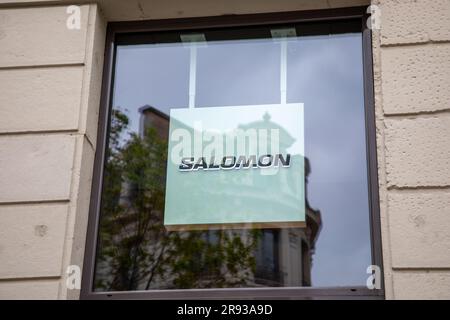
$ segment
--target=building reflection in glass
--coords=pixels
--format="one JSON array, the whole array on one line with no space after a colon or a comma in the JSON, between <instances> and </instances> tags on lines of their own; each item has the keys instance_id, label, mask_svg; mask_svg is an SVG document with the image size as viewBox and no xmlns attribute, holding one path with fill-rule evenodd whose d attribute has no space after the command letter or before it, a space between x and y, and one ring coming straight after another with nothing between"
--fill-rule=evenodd
<instances>
[{"instance_id":1,"label":"building reflection in glass","mask_svg":"<svg viewBox=\"0 0 450 320\"><path fill-rule=\"evenodd\" d=\"M112 113L109 145L104 177L96 270L95 291L114 291L164 289L217 288L275 286L311 286L311 272L314 249L322 225L320 211L312 209L308 203L306 189L306 228L213 230L169 232L164 228L163 222L169 117L164 113L150 106L140 107L140 134L132 133L124 140L129 118L117 108ZM311 169L309 162L305 157L305 186ZM281 140L290 143L288 132L280 132ZM266 114L261 121L270 121L270 115ZM259 127L257 122L242 126ZM275 123L269 124L275 128L283 129ZM293 184L286 175L286 183ZM281 145L280 151L288 147ZM252 196L246 193L245 197Z\"/></svg>"}]
</instances>

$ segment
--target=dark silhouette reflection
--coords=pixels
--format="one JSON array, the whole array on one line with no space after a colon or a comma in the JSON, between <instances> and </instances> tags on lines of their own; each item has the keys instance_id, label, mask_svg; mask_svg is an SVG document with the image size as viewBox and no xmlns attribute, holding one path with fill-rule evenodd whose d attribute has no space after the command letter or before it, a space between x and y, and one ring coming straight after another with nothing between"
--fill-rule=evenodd
<instances>
[{"instance_id":1,"label":"dark silhouette reflection","mask_svg":"<svg viewBox=\"0 0 450 320\"><path fill-rule=\"evenodd\" d=\"M167 232L163 224L169 117L151 106L141 108L140 134L132 133L123 142L128 123L128 117L116 107L112 114L109 145L104 177L95 280L95 291L170 289L275 286L311 286L311 270L314 247L321 228L320 212L311 208L306 197L306 228L214 230ZM310 172L310 162L305 157L305 186ZM254 127L259 124L253 123L248 125ZM271 121L266 117L261 121Z\"/></svg>"}]
</instances>

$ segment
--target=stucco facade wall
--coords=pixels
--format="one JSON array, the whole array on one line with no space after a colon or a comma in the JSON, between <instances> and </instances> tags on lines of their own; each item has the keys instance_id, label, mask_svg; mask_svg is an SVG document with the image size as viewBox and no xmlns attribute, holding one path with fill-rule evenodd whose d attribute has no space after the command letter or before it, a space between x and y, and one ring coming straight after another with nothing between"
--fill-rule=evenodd
<instances>
[{"instance_id":1,"label":"stucco facade wall","mask_svg":"<svg viewBox=\"0 0 450 320\"><path fill-rule=\"evenodd\" d=\"M65 283L67 265L82 265L84 250L93 162L95 149L106 21L153 19L332 8L370 4L368 0L310 0L290 1L252 0L180 1L176 0L136 1L103 0L95 1L81 1L81 30L69 30L66 26L68 1L0 0L0 172L0 298L78 298L78 290L67 290ZM450 0L373 0L381 9L381 30L373 30L375 96L382 235L386 298L450 298L450 89Z\"/></svg>"},{"instance_id":2,"label":"stucco facade wall","mask_svg":"<svg viewBox=\"0 0 450 320\"><path fill-rule=\"evenodd\" d=\"M97 121L106 26L96 4L81 6L81 23L79 31L66 28L66 6L0 8L0 244L0 298L67 298L68 292L65 285L66 266L73 264L82 265L87 224L87 216L97 128Z\"/></svg>"},{"instance_id":3,"label":"stucco facade wall","mask_svg":"<svg viewBox=\"0 0 450 320\"><path fill-rule=\"evenodd\" d=\"M373 45L378 157L384 269L387 299L450 298L450 86L450 0L382 0L371 2L381 9L381 30L373 31Z\"/></svg>"}]
</instances>

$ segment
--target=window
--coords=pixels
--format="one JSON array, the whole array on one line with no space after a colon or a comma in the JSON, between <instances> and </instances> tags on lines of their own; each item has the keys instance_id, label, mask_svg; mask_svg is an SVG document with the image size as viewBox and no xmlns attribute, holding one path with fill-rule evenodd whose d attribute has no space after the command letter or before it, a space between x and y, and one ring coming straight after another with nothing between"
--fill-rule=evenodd
<instances>
[{"instance_id":1,"label":"window","mask_svg":"<svg viewBox=\"0 0 450 320\"><path fill-rule=\"evenodd\" d=\"M110 27L105 68L102 110L88 238L82 290L85 297L125 297L139 294L148 297L169 297L253 296L264 295L301 297L352 295L383 297L383 291L366 289L367 266L381 263L371 78L370 34L364 27L363 8L341 10L185 20L128 24L115 24ZM261 172L265 161L273 166L277 155L282 167L291 159L282 153L303 139L300 167L280 168L279 184L250 170L211 171L187 156L172 173L170 165L173 126L182 127L188 123L177 116L195 110L195 114L202 114L211 126L228 122L241 128L264 126L277 129L280 151L253 165ZM256 214L281 214L293 208L295 213L301 207L303 216L295 223L289 217L285 223L238 223L241 208L256 208ZM284 105L302 109L301 134L297 134L287 109ZM171 225L168 221L169 213L183 212L183 219L200 220L195 224ZM226 161L233 161L233 169L248 169L244 163L252 158L247 154L240 168L236 163L239 155L224 160L216 167L226 169ZM221 223L201 224L202 215L215 217ZM196 169L200 166L202 173L180 173L182 168ZM233 223L225 222L226 215L233 216ZM172 180L175 173L184 180ZM190 189L179 189L190 184Z\"/></svg>"}]
</instances>

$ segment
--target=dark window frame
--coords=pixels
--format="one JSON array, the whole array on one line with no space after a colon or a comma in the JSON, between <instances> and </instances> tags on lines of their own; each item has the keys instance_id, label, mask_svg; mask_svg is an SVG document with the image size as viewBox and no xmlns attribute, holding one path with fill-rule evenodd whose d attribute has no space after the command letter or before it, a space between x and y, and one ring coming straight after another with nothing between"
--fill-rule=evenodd
<instances>
[{"instance_id":1,"label":"dark window frame","mask_svg":"<svg viewBox=\"0 0 450 320\"><path fill-rule=\"evenodd\" d=\"M85 299L203 299L220 298L251 299L259 298L330 299L384 299L384 287L378 183L375 116L372 61L372 42L371 31L366 27L366 22L369 17L366 12L368 7L343 8L319 10L221 16L124 22L113 22L108 24L102 84L97 142L94 165L85 253L80 298ZM116 50L117 43L136 43L143 33L171 31L192 31L204 29L311 22L318 21L331 22L346 19L357 19L361 20L364 93L365 122L366 132L366 150L368 170L368 191L369 197L372 264L381 267L381 289L369 289L363 286L341 287L307 287L200 289L155 290L143 291L97 292L93 291L96 249L97 248L102 184L106 147L108 141Z\"/></svg>"}]
</instances>

